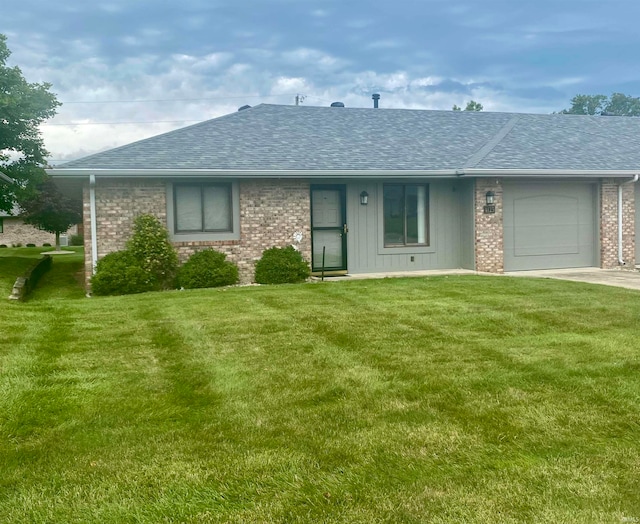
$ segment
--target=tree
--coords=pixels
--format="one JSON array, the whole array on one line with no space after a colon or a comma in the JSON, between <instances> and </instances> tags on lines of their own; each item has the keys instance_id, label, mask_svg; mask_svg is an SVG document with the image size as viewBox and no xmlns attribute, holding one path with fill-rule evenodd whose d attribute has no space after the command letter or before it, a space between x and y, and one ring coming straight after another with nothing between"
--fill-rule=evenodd
<instances>
[{"instance_id":1,"label":"tree","mask_svg":"<svg viewBox=\"0 0 640 524\"><path fill-rule=\"evenodd\" d=\"M478 112L483 110L483 105L480 103L473 100L470 100L467 104L464 110L465 111L474 111ZM461 111L462 109L456 105L454 104L452 108L453 111Z\"/></svg>"},{"instance_id":2,"label":"tree","mask_svg":"<svg viewBox=\"0 0 640 524\"><path fill-rule=\"evenodd\" d=\"M37 192L21 202L20 207L23 212L22 217L25 222L40 228L56 235L56 249L60 250L60 234L67 231L73 225L79 223L82 219L82 205L80 201L72 199L62 194L50 178L37 186Z\"/></svg>"},{"instance_id":3,"label":"tree","mask_svg":"<svg viewBox=\"0 0 640 524\"><path fill-rule=\"evenodd\" d=\"M571 99L571 107L560 112L564 114L595 115L620 116L640 116L640 98L634 97L620 93L614 93L609 97L600 94L596 95L584 95L580 94L575 96Z\"/></svg>"},{"instance_id":4,"label":"tree","mask_svg":"<svg viewBox=\"0 0 640 524\"><path fill-rule=\"evenodd\" d=\"M60 104L49 90L51 85L47 83L27 83L19 67L10 67L6 65L10 52L6 44L6 36L0 33L0 171L12 178L16 183L3 185L0 194L0 210L10 211L18 200L32 197L36 188L46 177L44 170L48 153L44 147L38 126L45 120L53 116Z\"/></svg>"}]
</instances>

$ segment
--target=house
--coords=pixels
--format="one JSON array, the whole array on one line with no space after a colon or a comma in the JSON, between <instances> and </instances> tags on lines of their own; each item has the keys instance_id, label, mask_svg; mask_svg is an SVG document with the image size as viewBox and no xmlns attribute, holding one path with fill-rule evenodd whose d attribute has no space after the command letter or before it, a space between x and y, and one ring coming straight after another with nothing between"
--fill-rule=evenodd
<instances>
[{"instance_id":1,"label":"house","mask_svg":"<svg viewBox=\"0 0 640 524\"><path fill-rule=\"evenodd\" d=\"M42 230L32 225L25 223L21 217L19 208L15 207L11 212L0 211L0 246L10 247L19 246L25 246L30 243L39 246L47 244L55 247L55 234ZM76 234L78 231L78 226L74 226L61 236L62 245L68 245L68 240L70 236Z\"/></svg>"},{"instance_id":2,"label":"house","mask_svg":"<svg viewBox=\"0 0 640 524\"><path fill-rule=\"evenodd\" d=\"M87 281L98 258L125 247L136 215L149 212L162 220L182 260L197 250L214 247L239 265L242 281L251 281L255 262L265 248L294 244L311 263L314 271L357 273L463 268L492 273L530 269L587 267L634 268L636 257L636 182L640 167L640 118L616 117L271 105L264 104L67 163L49 171L62 189L83 194Z\"/></svg>"}]
</instances>

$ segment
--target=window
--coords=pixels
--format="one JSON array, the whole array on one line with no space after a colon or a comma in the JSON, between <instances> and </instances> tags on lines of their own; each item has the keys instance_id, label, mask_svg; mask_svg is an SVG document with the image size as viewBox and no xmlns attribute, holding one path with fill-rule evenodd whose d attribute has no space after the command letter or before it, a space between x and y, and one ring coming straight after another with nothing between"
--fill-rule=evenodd
<instances>
[{"instance_id":1,"label":"window","mask_svg":"<svg viewBox=\"0 0 640 524\"><path fill-rule=\"evenodd\" d=\"M429 189L427 184L384 184L383 188L384 206L384 247L421 246L429 246L429 240Z\"/></svg>"},{"instance_id":2,"label":"window","mask_svg":"<svg viewBox=\"0 0 640 524\"><path fill-rule=\"evenodd\" d=\"M219 184L176 184L173 189L174 203L174 232L179 233L186 233L229 232L233 231L232 194L231 184L225 183Z\"/></svg>"}]
</instances>

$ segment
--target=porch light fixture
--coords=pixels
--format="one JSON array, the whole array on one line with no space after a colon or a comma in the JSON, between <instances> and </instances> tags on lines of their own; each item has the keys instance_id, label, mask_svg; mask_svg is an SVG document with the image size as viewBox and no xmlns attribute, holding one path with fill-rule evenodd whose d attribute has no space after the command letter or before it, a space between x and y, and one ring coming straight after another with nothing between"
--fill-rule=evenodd
<instances>
[{"instance_id":1,"label":"porch light fixture","mask_svg":"<svg viewBox=\"0 0 640 524\"><path fill-rule=\"evenodd\" d=\"M484 214L494 214L495 212L495 193L491 190L486 192L485 196L486 200L486 204L483 209Z\"/></svg>"},{"instance_id":2,"label":"porch light fixture","mask_svg":"<svg viewBox=\"0 0 640 524\"><path fill-rule=\"evenodd\" d=\"M368 194L366 191L362 191L360 194L360 204L364 206L366 206L368 203Z\"/></svg>"}]
</instances>

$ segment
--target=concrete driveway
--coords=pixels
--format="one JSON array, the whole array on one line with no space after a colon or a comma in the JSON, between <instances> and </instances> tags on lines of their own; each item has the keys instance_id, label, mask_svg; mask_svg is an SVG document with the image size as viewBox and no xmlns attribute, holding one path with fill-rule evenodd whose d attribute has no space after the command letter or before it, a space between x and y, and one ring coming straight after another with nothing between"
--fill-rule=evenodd
<instances>
[{"instance_id":1,"label":"concrete driveway","mask_svg":"<svg viewBox=\"0 0 640 524\"><path fill-rule=\"evenodd\" d=\"M583 268L506 272L503 276L518 277L525 277L548 278L574 281L640 290L640 271L622 270L605 270L591 267ZM492 273L480 273L470 270L459 269L461 270L431 270L408 272L353 274L338 276L325 277L329 281L399 277L418 277L444 275L476 275L499 276ZM320 277L314 277L314 280L320 280Z\"/></svg>"},{"instance_id":2,"label":"concrete driveway","mask_svg":"<svg viewBox=\"0 0 640 524\"><path fill-rule=\"evenodd\" d=\"M519 277L530 277L547 278L576 281L597 284L640 290L640 272L636 270L605 270L597 268L575 268L573 269L539 270L510 272L505 273L506 276Z\"/></svg>"}]
</instances>

